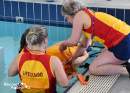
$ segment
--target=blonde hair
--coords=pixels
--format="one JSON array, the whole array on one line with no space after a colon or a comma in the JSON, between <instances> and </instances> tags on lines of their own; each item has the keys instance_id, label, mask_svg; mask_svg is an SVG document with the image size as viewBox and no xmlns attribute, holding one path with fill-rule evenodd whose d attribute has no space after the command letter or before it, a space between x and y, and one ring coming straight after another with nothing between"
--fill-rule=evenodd
<instances>
[{"instance_id":1,"label":"blonde hair","mask_svg":"<svg viewBox=\"0 0 130 93\"><path fill-rule=\"evenodd\" d=\"M29 31L26 36L26 42L31 45L37 45L37 44L41 45L44 40L45 42L45 38L49 37L48 36L47 30L46 27L42 26L34 26L28 29Z\"/></svg>"},{"instance_id":2,"label":"blonde hair","mask_svg":"<svg viewBox=\"0 0 130 93\"><path fill-rule=\"evenodd\" d=\"M62 15L68 15L73 16L79 11L83 9L84 7L80 2L73 0L68 0L64 2L61 8Z\"/></svg>"}]
</instances>

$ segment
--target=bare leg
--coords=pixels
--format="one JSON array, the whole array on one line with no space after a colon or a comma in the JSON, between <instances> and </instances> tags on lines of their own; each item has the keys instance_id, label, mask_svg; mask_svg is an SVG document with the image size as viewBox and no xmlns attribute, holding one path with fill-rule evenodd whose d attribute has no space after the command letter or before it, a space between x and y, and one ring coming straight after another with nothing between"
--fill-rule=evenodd
<instances>
[{"instance_id":1,"label":"bare leg","mask_svg":"<svg viewBox=\"0 0 130 93\"><path fill-rule=\"evenodd\" d=\"M124 67L120 64L124 63L124 62L116 58L113 54L113 53L107 50L104 51L96 58L95 59L91 65L89 66L89 70L90 74L99 75L112 75L117 74L128 75L128 73L125 67Z\"/></svg>"}]
</instances>

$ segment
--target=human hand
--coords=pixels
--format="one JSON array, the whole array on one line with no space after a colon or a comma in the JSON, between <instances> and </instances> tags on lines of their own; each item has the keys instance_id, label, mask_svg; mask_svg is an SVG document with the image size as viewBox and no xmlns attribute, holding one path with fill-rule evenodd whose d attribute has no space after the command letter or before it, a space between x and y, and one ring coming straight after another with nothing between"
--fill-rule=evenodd
<instances>
[{"instance_id":1,"label":"human hand","mask_svg":"<svg viewBox=\"0 0 130 93\"><path fill-rule=\"evenodd\" d=\"M81 57L79 57L77 58L73 61L74 66L75 65L79 65L84 62L84 59Z\"/></svg>"},{"instance_id":2,"label":"human hand","mask_svg":"<svg viewBox=\"0 0 130 93\"><path fill-rule=\"evenodd\" d=\"M59 50L62 52L67 49L67 44L66 46L64 42L62 42L59 47Z\"/></svg>"}]
</instances>

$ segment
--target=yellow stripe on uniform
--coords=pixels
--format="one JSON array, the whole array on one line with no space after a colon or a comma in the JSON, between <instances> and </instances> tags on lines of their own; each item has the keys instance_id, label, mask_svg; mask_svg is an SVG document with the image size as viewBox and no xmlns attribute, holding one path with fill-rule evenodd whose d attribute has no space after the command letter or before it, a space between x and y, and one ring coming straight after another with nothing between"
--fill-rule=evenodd
<instances>
[{"instance_id":1,"label":"yellow stripe on uniform","mask_svg":"<svg viewBox=\"0 0 130 93\"><path fill-rule=\"evenodd\" d=\"M96 36L94 36L93 41L94 42L99 42L103 44L104 42L104 40Z\"/></svg>"},{"instance_id":2,"label":"yellow stripe on uniform","mask_svg":"<svg viewBox=\"0 0 130 93\"><path fill-rule=\"evenodd\" d=\"M86 38L89 38L87 39L91 38L91 34L86 32L82 31Z\"/></svg>"},{"instance_id":3,"label":"yellow stripe on uniform","mask_svg":"<svg viewBox=\"0 0 130 93\"><path fill-rule=\"evenodd\" d=\"M105 13L101 12L96 12L95 15L95 17L104 23L118 31L124 34L124 35L128 35L126 34L130 33L130 26L128 25L124 22L118 19L117 18Z\"/></svg>"}]
</instances>

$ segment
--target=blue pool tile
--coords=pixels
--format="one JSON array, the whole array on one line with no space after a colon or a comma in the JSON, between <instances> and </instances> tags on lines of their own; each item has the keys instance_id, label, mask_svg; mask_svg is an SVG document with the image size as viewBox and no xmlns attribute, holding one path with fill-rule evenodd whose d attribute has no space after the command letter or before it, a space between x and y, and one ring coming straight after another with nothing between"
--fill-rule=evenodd
<instances>
[{"instance_id":1,"label":"blue pool tile","mask_svg":"<svg viewBox=\"0 0 130 93\"><path fill-rule=\"evenodd\" d=\"M34 20L35 25L36 24L40 24L41 26L42 21L40 20Z\"/></svg>"},{"instance_id":2,"label":"blue pool tile","mask_svg":"<svg viewBox=\"0 0 130 93\"><path fill-rule=\"evenodd\" d=\"M29 20L29 19L24 19L24 23L27 23L27 24L32 24L32 22L31 22L32 20ZM33 22L34 23L34 22Z\"/></svg>"},{"instance_id":3,"label":"blue pool tile","mask_svg":"<svg viewBox=\"0 0 130 93\"><path fill-rule=\"evenodd\" d=\"M48 4L42 4L42 20L49 20L49 11Z\"/></svg>"},{"instance_id":4,"label":"blue pool tile","mask_svg":"<svg viewBox=\"0 0 130 93\"><path fill-rule=\"evenodd\" d=\"M5 16L10 16L11 18L11 5L10 1L4 1L5 12Z\"/></svg>"},{"instance_id":5,"label":"blue pool tile","mask_svg":"<svg viewBox=\"0 0 130 93\"><path fill-rule=\"evenodd\" d=\"M68 23L66 18L64 18L64 23Z\"/></svg>"},{"instance_id":6,"label":"blue pool tile","mask_svg":"<svg viewBox=\"0 0 130 93\"><path fill-rule=\"evenodd\" d=\"M123 21L124 21L125 17L124 19L124 9L116 9L116 17Z\"/></svg>"},{"instance_id":7,"label":"blue pool tile","mask_svg":"<svg viewBox=\"0 0 130 93\"><path fill-rule=\"evenodd\" d=\"M61 22L57 22L57 25L55 26L62 27L67 27L72 28L72 25L71 25L67 23Z\"/></svg>"},{"instance_id":8,"label":"blue pool tile","mask_svg":"<svg viewBox=\"0 0 130 93\"><path fill-rule=\"evenodd\" d=\"M61 5L57 5L57 20L59 21L63 21L64 23L64 18L61 13Z\"/></svg>"},{"instance_id":9,"label":"blue pool tile","mask_svg":"<svg viewBox=\"0 0 130 93\"><path fill-rule=\"evenodd\" d=\"M26 18L26 3L24 2L19 2L19 4L20 16Z\"/></svg>"},{"instance_id":10,"label":"blue pool tile","mask_svg":"<svg viewBox=\"0 0 130 93\"><path fill-rule=\"evenodd\" d=\"M33 8L33 3L27 3L27 18L32 19L34 19L34 15Z\"/></svg>"},{"instance_id":11,"label":"blue pool tile","mask_svg":"<svg viewBox=\"0 0 130 93\"><path fill-rule=\"evenodd\" d=\"M64 26L64 22L60 21L58 22L56 22L56 26Z\"/></svg>"},{"instance_id":12,"label":"blue pool tile","mask_svg":"<svg viewBox=\"0 0 130 93\"><path fill-rule=\"evenodd\" d=\"M16 22L16 18L11 18L11 22Z\"/></svg>"},{"instance_id":13,"label":"blue pool tile","mask_svg":"<svg viewBox=\"0 0 130 93\"><path fill-rule=\"evenodd\" d=\"M30 18L28 18L23 21L29 24L35 24L35 20Z\"/></svg>"},{"instance_id":14,"label":"blue pool tile","mask_svg":"<svg viewBox=\"0 0 130 93\"><path fill-rule=\"evenodd\" d=\"M34 9L35 19L40 19L41 21L41 4L39 3L35 3L34 5Z\"/></svg>"},{"instance_id":15,"label":"blue pool tile","mask_svg":"<svg viewBox=\"0 0 130 93\"><path fill-rule=\"evenodd\" d=\"M50 25L49 19L48 21L46 21L45 20L41 22L41 25Z\"/></svg>"},{"instance_id":16,"label":"blue pool tile","mask_svg":"<svg viewBox=\"0 0 130 93\"><path fill-rule=\"evenodd\" d=\"M4 17L4 21L11 22L13 22L13 19L10 17Z\"/></svg>"},{"instance_id":17,"label":"blue pool tile","mask_svg":"<svg viewBox=\"0 0 130 93\"><path fill-rule=\"evenodd\" d=\"M53 26L56 26L57 24L57 22L55 21L49 21L49 24Z\"/></svg>"},{"instance_id":18,"label":"blue pool tile","mask_svg":"<svg viewBox=\"0 0 130 93\"><path fill-rule=\"evenodd\" d=\"M3 0L0 0L0 16L4 16L4 11Z\"/></svg>"},{"instance_id":19,"label":"blue pool tile","mask_svg":"<svg viewBox=\"0 0 130 93\"><path fill-rule=\"evenodd\" d=\"M72 27L72 24L68 23L69 22L64 22L64 25L67 26Z\"/></svg>"},{"instance_id":20,"label":"blue pool tile","mask_svg":"<svg viewBox=\"0 0 130 93\"><path fill-rule=\"evenodd\" d=\"M49 8L50 16L50 20L56 20L56 5L50 4L49 3Z\"/></svg>"},{"instance_id":21,"label":"blue pool tile","mask_svg":"<svg viewBox=\"0 0 130 93\"><path fill-rule=\"evenodd\" d=\"M106 12L107 9L105 8L98 8L98 11L101 12Z\"/></svg>"},{"instance_id":22,"label":"blue pool tile","mask_svg":"<svg viewBox=\"0 0 130 93\"><path fill-rule=\"evenodd\" d=\"M71 26L68 24L66 24L62 21L56 21L58 22L54 21L50 21L49 24L50 25L52 26L63 27L66 25L69 26L67 25Z\"/></svg>"},{"instance_id":23,"label":"blue pool tile","mask_svg":"<svg viewBox=\"0 0 130 93\"><path fill-rule=\"evenodd\" d=\"M115 16L116 13L115 8L107 8L107 13L113 15L111 16Z\"/></svg>"},{"instance_id":24,"label":"blue pool tile","mask_svg":"<svg viewBox=\"0 0 130 93\"><path fill-rule=\"evenodd\" d=\"M18 10L19 12L18 7L18 2L11 1L13 2L11 2L12 4L12 16L14 17L19 16L19 13Z\"/></svg>"},{"instance_id":25,"label":"blue pool tile","mask_svg":"<svg viewBox=\"0 0 130 93\"><path fill-rule=\"evenodd\" d=\"M130 9L126 9L125 12L125 20L130 26Z\"/></svg>"},{"instance_id":26,"label":"blue pool tile","mask_svg":"<svg viewBox=\"0 0 130 93\"><path fill-rule=\"evenodd\" d=\"M2 16L0 16L0 21L4 21L4 17Z\"/></svg>"}]
</instances>

